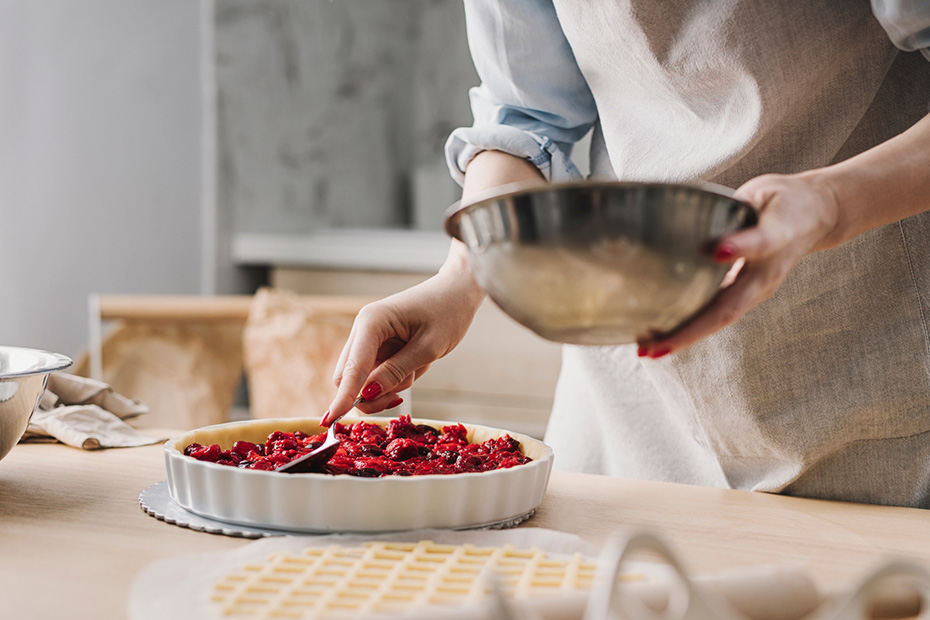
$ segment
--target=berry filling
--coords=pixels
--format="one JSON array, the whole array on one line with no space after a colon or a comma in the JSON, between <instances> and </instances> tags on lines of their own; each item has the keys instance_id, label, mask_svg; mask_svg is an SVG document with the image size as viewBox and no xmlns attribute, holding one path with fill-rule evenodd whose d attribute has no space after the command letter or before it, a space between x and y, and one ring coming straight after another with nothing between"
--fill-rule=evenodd
<instances>
[{"instance_id":1,"label":"berry filling","mask_svg":"<svg viewBox=\"0 0 930 620\"><path fill-rule=\"evenodd\" d=\"M329 461L312 470L304 469L299 471L365 477L400 476L480 472L513 467L533 460L522 453L520 442L508 435L477 443L468 443L466 429L462 424L443 426L440 430L428 425L413 424L409 416L402 416L387 423L386 427L369 423L335 424L335 432L342 443ZM273 431L263 445L237 440L229 450L222 450L218 444L204 446L193 442L184 449L184 454L199 460L247 469L272 471L322 444L326 434L309 435L300 431L291 432Z\"/></svg>"}]
</instances>

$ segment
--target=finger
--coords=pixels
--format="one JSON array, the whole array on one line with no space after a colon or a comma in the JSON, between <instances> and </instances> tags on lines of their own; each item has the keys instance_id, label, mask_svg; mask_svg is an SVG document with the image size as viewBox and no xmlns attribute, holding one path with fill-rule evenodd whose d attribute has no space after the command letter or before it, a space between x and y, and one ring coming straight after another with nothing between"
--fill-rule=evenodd
<instances>
[{"instance_id":1,"label":"finger","mask_svg":"<svg viewBox=\"0 0 930 620\"><path fill-rule=\"evenodd\" d=\"M776 217L767 216L765 212L761 211L758 223L754 226L742 229L732 233L719 240L714 248L713 255L718 262L728 263L740 258L755 262L759 262L772 257L790 242L792 234L785 222Z\"/></svg>"},{"instance_id":2,"label":"finger","mask_svg":"<svg viewBox=\"0 0 930 620\"><path fill-rule=\"evenodd\" d=\"M338 388L340 385L342 380L343 370L351 350L355 335L355 329L351 330L346 342L341 351L334 370L333 382Z\"/></svg>"},{"instance_id":3,"label":"finger","mask_svg":"<svg viewBox=\"0 0 930 620\"><path fill-rule=\"evenodd\" d=\"M770 258L784 246L787 240L787 236L780 226L765 224L733 233L719 240L713 252L713 257L717 262L726 263L731 263L739 259L757 262Z\"/></svg>"},{"instance_id":4,"label":"finger","mask_svg":"<svg viewBox=\"0 0 930 620\"><path fill-rule=\"evenodd\" d=\"M368 375L369 385L377 384L381 390L396 392L401 390L398 386L403 385L409 387L419 371L421 375L438 356L429 345L425 343L423 337L413 340L391 357L383 361Z\"/></svg>"},{"instance_id":5,"label":"finger","mask_svg":"<svg viewBox=\"0 0 930 620\"><path fill-rule=\"evenodd\" d=\"M719 293L709 305L696 316L671 334L640 343L638 354L642 357L656 359L680 350L736 321L757 303L768 296L769 287L766 283L768 280L764 274L754 273L752 267L747 266L733 284Z\"/></svg>"},{"instance_id":6,"label":"finger","mask_svg":"<svg viewBox=\"0 0 930 620\"><path fill-rule=\"evenodd\" d=\"M414 380L425 373L431 365L427 363L414 370L386 392L383 391L382 385L378 380L374 373L369 373L366 380L362 380L365 386L361 388L361 395L366 398L361 402L355 403L359 396L352 396L346 412L350 411L353 405L362 413L371 414L398 406L401 402L395 402L400 398L397 393L412 387ZM336 404L335 399L321 421L322 425L328 426L332 420L340 416L349 398ZM379 349L378 354L379 358L386 351L383 345ZM359 395L359 391L346 393ZM388 348L393 351L393 346Z\"/></svg>"},{"instance_id":7,"label":"finger","mask_svg":"<svg viewBox=\"0 0 930 620\"><path fill-rule=\"evenodd\" d=\"M733 284L745 265L746 261L742 258L739 258L732 264L724 276L722 282L721 280L720 288L728 288Z\"/></svg>"},{"instance_id":8,"label":"finger","mask_svg":"<svg viewBox=\"0 0 930 620\"><path fill-rule=\"evenodd\" d=\"M356 405L356 409L366 414L372 414L396 407L403 400L399 397L398 393L411 388L414 382L425 374L430 367L430 363L419 368L409 375L399 384L394 387L392 391L381 395L372 400L364 400Z\"/></svg>"},{"instance_id":9,"label":"finger","mask_svg":"<svg viewBox=\"0 0 930 620\"><path fill-rule=\"evenodd\" d=\"M393 337L384 341L379 348L375 363L380 363L387 359L392 357L408 344L407 342L399 338Z\"/></svg>"},{"instance_id":10,"label":"finger","mask_svg":"<svg viewBox=\"0 0 930 620\"><path fill-rule=\"evenodd\" d=\"M352 340L350 348L342 367L342 374L336 394L322 420L324 427L332 420L350 411L356 399L366 384L369 374L376 363L376 357L380 344L377 339L357 337ZM375 392L371 397L377 396Z\"/></svg>"},{"instance_id":11,"label":"finger","mask_svg":"<svg viewBox=\"0 0 930 620\"><path fill-rule=\"evenodd\" d=\"M367 398L363 400L355 405L356 409L366 414L370 414L377 413L385 409L398 397L398 393L411 387L415 378L411 374L402 382L390 390L380 393L375 397Z\"/></svg>"},{"instance_id":12,"label":"finger","mask_svg":"<svg viewBox=\"0 0 930 620\"><path fill-rule=\"evenodd\" d=\"M711 252L714 259L718 262L729 263L741 258L745 259L750 248L755 245L754 241L758 235L759 223L753 225L734 232L716 241ZM734 197L747 203L754 209L758 216L761 212L761 205L757 197L747 192L744 185L736 191Z\"/></svg>"},{"instance_id":13,"label":"finger","mask_svg":"<svg viewBox=\"0 0 930 620\"><path fill-rule=\"evenodd\" d=\"M423 376L430 368L432 364L426 364L422 366L414 372L414 380L416 380Z\"/></svg>"},{"instance_id":14,"label":"finger","mask_svg":"<svg viewBox=\"0 0 930 620\"><path fill-rule=\"evenodd\" d=\"M747 248L751 246L751 237L746 230L719 239L711 252L714 260L719 263L730 263L741 258L745 258L747 252Z\"/></svg>"},{"instance_id":15,"label":"finger","mask_svg":"<svg viewBox=\"0 0 930 620\"><path fill-rule=\"evenodd\" d=\"M365 414L372 414L381 412L395 407L399 405L403 402L403 398L396 393L408 388L404 387L397 390L397 392L388 392L378 397L372 401L365 401L358 404L355 408Z\"/></svg>"}]
</instances>

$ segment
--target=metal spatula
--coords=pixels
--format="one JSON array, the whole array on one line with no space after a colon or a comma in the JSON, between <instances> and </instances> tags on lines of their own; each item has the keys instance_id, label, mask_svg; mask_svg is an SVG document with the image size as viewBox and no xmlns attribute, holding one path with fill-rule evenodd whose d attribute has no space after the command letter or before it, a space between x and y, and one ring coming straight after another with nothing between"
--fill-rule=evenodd
<instances>
[{"instance_id":1,"label":"metal spatula","mask_svg":"<svg viewBox=\"0 0 930 620\"><path fill-rule=\"evenodd\" d=\"M329 461L340 445L340 441L335 433L335 423L345 415L345 413L331 422L327 432L323 443L318 447L313 450L294 459L277 468L275 471L282 472L298 473L295 469L298 465L305 464L298 471L313 470ZM365 400L360 395L353 404L353 409L359 404Z\"/></svg>"}]
</instances>

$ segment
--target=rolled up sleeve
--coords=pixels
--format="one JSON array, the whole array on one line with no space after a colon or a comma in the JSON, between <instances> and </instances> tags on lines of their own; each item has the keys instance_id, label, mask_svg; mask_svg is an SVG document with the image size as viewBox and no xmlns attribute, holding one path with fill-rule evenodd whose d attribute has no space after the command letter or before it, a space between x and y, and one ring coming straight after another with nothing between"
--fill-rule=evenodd
<instances>
[{"instance_id":1,"label":"rolled up sleeve","mask_svg":"<svg viewBox=\"0 0 930 620\"><path fill-rule=\"evenodd\" d=\"M871 5L875 16L884 29L895 46L905 51L920 51L926 59L930 62L930 3L926 0L871 0Z\"/></svg>"},{"instance_id":2,"label":"rolled up sleeve","mask_svg":"<svg viewBox=\"0 0 930 620\"><path fill-rule=\"evenodd\" d=\"M447 140L445 152L450 172L455 180L463 184L465 169L473 157L485 150L498 150L526 159L535 165L547 180L556 181L579 178L579 172L570 159L572 146L585 135L598 118L595 103L561 29L552 0L466 0L465 8L468 36L472 57L482 84L469 92L474 122L472 126L455 129Z\"/></svg>"}]
</instances>

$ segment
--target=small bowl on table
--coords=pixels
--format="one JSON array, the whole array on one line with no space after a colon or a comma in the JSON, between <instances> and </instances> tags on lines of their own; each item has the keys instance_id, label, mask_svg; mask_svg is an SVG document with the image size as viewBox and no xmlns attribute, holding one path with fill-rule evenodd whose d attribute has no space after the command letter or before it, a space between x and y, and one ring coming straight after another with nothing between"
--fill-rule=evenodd
<instances>
[{"instance_id":1,"label":"small bowl on table","mask_svg":"<svg viewBox=\"0 0 930 620\"><path fill-rule=\"evenodd\" d=\"M730 266L712 260L712 251L720 238L757 222L754 208L734 198L730 189L710 184L697 185L587 181L534 186L506 186L481 199L451 206L445 217L446 232L466 245L472 270L478 283L504 312L545 339L565 343L595 345L625 344L675 330L702 309L717 294Z\"/></svg>"},{"instance_id":2,"label":"small bowl on table","mask_svg":"<svg viewBox=\"0 0 930 620\"><path fill-rule=\"evenodd\" d=\"M0 346L0 459L6 456L23 436L47 384L50 373L66 368L73 363L71 359L63 355L42 350L8 346Z\"/></svg>"}]
</instances>

